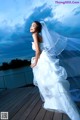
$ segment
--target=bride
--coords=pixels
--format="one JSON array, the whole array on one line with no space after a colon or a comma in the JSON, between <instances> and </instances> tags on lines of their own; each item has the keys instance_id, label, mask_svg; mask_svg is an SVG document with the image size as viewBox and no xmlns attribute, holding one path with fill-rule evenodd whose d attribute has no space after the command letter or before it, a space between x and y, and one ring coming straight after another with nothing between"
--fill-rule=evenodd
<instances>
[{"instance_id":1,"label":"bride","mask_svg":"<svg viewBox=\"0 0 80 120\"><path fill-rule=\"evenodd\" d=\"M31 31L34 42L32 42L32 48L35 52L35 57L32 57L31 60L31 65L30 65L33 71L34 78L33 80L33 84L39 88L40 96L42 100L45 103L41 106L45 109L50 111L66 113L69 116L71 120L80 120L80 117L79 110L76 105L71 98L69 91L70 84L67 79L67 73L64 67L60 66L59 64L59 60L57 57L64 49L67 41L66 38L58 36L57 34L53 32L54 36L54 38L52 38L50 34L44 21L34 21L31 26L30 29L30 33ZM41 33L43 34L40 34ZM60 39L57 39L58 38Z\"/></svg>"}]
</instances>

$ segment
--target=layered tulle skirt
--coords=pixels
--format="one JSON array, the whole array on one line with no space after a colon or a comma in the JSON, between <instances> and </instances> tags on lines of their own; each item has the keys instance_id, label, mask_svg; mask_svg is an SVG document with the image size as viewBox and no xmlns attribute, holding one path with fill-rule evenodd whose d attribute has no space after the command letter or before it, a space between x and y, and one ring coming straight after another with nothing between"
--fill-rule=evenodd
<instances>
[{"instance_id":1,"label":"layered tulle skirt","mask_svg":"<svg viewBox=\"0 0 80 120\"><path fill-rule=\"evenodd\" d=\"M39 88L40 96L43 102L43 103L42 107L47 110L52 111L66 113L71 119L72 120L80 120L79 110L74 102L72 101L71 96L69 92L70 85L67 79L67 73L64 67L60 66L59 63L59 59L56 58L56 56L50 57L48 53L44 50L43 50L39 58L36 66L32 68L33 72L33 84ZM34 63L35 62L35 58L33 57L32 56L31 63Z\"/></svg>"}]
</instances>

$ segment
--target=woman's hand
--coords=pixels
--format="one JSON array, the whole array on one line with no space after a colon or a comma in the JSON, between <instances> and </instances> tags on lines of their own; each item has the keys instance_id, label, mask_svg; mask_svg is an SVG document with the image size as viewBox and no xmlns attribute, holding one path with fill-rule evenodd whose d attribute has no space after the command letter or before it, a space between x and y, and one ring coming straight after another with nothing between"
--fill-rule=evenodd
<instances>
[{"instance_id":1,"label":"woman's hand","mask_svg":"<svg viewBox=\"0 0 80 120\"><path fill-rule=\"evenodd\" d=\"M37 63L34 63L30 65L31 68L35 67Z\"/></svg>"},{"instance_id":2,"label":"woman's hand","mask_svg":"<svg viewBox=\"0 0 80 120\"><path fill-rule=\"evenodd\" d=\"M36 58L37 57L33 57L32 60L32 62L30 66L31 68L35 67L37 63Z\"/></svg>"}]
</instances>

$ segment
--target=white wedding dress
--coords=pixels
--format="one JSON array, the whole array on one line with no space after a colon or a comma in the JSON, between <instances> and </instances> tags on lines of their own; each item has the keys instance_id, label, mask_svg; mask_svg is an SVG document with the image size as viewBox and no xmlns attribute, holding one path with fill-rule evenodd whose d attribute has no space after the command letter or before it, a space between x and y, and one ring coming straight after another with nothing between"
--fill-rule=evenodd
<instances>
[{"instance_id":1,"label":"white wedding dress","mask_svg":"<svg viewBox=\"0 0 80 120\"><path fill-rule=\"evenodd\" d=\"M69 117L72 120L80 120L80 115L78 107L76 105L72 100L70 95L69 90L70 85L67 79L67 73L64 67L60 66L59 63L59 59L55 58L57 57L55 56L51 58L47 52L43 49L43 43L39 43L40 48L42 52L43 53L41 53L36 66L32 68L34 77L33 80L33 84L39 88L40 95L43 102L44 102L42 106L45 109L50 111L66 113ZM32 48L35 52L35 45L33 41L32 44ZM34 57L31 58L31 63L34 63L35 61Z\"/></svg>"}]
</instances>

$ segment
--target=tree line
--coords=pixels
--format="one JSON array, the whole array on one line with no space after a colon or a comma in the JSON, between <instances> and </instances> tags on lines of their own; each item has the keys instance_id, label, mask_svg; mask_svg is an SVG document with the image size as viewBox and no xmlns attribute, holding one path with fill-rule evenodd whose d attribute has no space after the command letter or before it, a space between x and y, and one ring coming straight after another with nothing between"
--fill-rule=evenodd
<instances>
[{"instance_id":1,"label":"tree line","mask_svg":"<svg viewBox=\"0 0 80 120\"><path fill-rule=\"evenodd\" d=\"M4 70L13 69L25 66L30 66L31 62L32 61L27 60L15 59L11 60L8 64L8 62L3 62L1 66L0 65L0 70Z\"/></svg>"}]
</instances>

